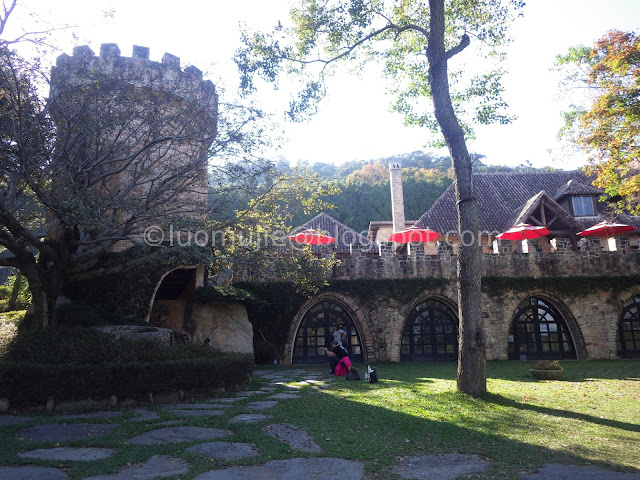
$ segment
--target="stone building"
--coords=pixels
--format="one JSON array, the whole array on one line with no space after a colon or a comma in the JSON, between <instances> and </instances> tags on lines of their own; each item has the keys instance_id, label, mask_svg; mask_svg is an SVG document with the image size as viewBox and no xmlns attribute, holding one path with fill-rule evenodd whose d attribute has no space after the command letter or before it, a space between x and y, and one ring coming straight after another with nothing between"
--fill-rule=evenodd
<instances>
[{"instance_id":1,"label":"stone building","mask_svg":"<svg viewBox=\"0 0 640 480\"><path fill-rule=\"evenodd\" d=\"M453 361L457 359L457 318L456 251L461 241L478 242L482 247L483 315L487 336L486 354L488 359L584 359L640 356L640 250L636 233L626 237L577 239L577 233L605 219L605 213L597 199L602 194L581 171L567 172L475 174L474 180L479 202L481 230L478 234L458 235L454 186L450 187L416 223L415 227L428 227L441 233L438 242L405 246L378 240L377 245L369 239L348 236L345 242L339 233L351 230L323 213L302 227L322 229L336 236L336 246L314 247L318 255L335 253L342 261L331 273L330 286L300 304L288 324L285 343L281 345L284 361L295 363L323 362L322 347L329 342L331 327L336 323L343 324L349 334L348 347L357 361ZM496 235L518 223L544 225L552 232L546 237L522 242L496 241ZM633 226L640 226L640 218L621 214L617 220ZM396 229L403 224L403 216L394 214ZM393 166L391 179L397 178L397 166ZM362 294L368 288L374 295Z\"/></svg>"}]
</instances>

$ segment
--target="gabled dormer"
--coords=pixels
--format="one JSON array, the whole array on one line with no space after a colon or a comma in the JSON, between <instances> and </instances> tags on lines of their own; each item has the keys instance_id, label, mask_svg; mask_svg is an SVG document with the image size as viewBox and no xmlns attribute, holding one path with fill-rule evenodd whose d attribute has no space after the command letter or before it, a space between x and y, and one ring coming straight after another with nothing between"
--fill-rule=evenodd
<instances>
[{"instance_id":1,"label":"gabled dormer","mask_svg":"<svg viewBox=\"0 0 640 480\"><path fill-rule=\"evenodd\" d=\"M598 216L597 202L603 191L591 185L571 179L559 189L554 198L557 202L575 218L594 217Z\"/></svg>"},{"instance_id":2,"label":"gabled dormer","mask_svg":"<svg viewBox=\"0 0 640 480\"><path fill-rule=\"evenodd\" d=\"M550 230L553 236L568 236L576 233L582 229L581 225L564 209L552 198L543 189L527 201L521 208L517 210L515 216L511 222L513 225L521 223L525 223L538 226L544 226Z\"/></svg>"}]
</instances>

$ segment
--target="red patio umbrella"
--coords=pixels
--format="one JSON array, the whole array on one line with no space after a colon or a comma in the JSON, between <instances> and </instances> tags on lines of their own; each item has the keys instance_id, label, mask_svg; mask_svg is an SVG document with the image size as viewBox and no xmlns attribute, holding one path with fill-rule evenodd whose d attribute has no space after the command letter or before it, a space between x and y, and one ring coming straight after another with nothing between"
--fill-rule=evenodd
<instances>
[{"instance_id":1,"label":"red patio umbrella","mask_svg":"<svg viewBox=\"0 0 640 480\"><path fill-rule=\"evenodd\" d=\"M598 237L610 237L624 233L630 232L636 230L636 227L624 224L616 223L608 221L604 221L576 234L585 237L589 236Z\"/></svg>"},{"instance_id":2,"label":"red patio umbrella","mask_svg":"<svg viewBox=\"0 0 640 480\"><path fill-rule=\"evenodd\" d=\"M412 228L393 233L388 240L397 243L407 243L418 242L423 243L435 241L440 235L439 233L428 228L424 229L411 227Z\"/></svg>"},{"instance_id":3,"label":"red patio umbrella","mask_svg":"<svg viewBox=\"0 0 640 480\"><path fill-rule=\"evenodd\" d=\"M496 238L502 240L512 240L519 241L527 239L532 239L542 237L552 232L543 226L534 226L529 224L521 223L514 226L508 230L496 236Z\"/></svg>"},{"instance_id":4,"label":"red patio umbrella","mask_svg":"<svg viewBox=\"0 0 640 480\"><path fill-rule=\"evenodd\" d=\"M335 238L328 235L326 235L319 231L311 229L308 229L292 235L287 236L287 238L296 242L300 243L317 245L320 244L326 244L335 243Z\"/></svg>"}]
</instances>

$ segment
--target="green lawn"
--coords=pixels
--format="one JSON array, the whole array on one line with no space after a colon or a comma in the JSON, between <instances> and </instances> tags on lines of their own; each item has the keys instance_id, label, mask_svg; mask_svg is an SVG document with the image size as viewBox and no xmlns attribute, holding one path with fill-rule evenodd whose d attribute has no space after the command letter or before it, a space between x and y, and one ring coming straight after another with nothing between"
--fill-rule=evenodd
<instances>
[{"instance_id":1,"label":"green lawn","mask_svg":"<svg viewBox=\"0 0 640 480\"><path fill-rule=\"evenodd\" d=\"M322 454L365 462L365 478L379 480L396 478L388 472L400 456L453 452L479 454L491 461L491 468L484 474L468 478L516 479L518 474L548 463L586 464L623 471L640 471L640 361L587 361L583 362L562 362L566 372L564 381L534 381L528 373L526 362L488 362L488 395L481 400L456 393L455 364L412 364L376 363L380 383L346 382L341 377L332 379L333 388L317 391L308 386L300 388L301 398L282 401L266 413L274 416L269 423L289 422L306 430L326 451ZM70 479L103 473L125 463L142 461L154 454L173 454L187 459L192 467L189 475L179 476L183 480L191 479L201 472L224 466L263 463L271 459L311 455L294 452L262 431L259 424L232 426L233 435L223 440L253 443L261 452L259 456L231 462L212 461L184 451L185 445L143 447L122 445L126 439L152 427L116 419L121 426L105 437L74 445L104 446L119 449L119 453L111 459L85 465L69 462L54 462L68 466ZM28 448L15 438L15 432L24 426L0 428L0 465L39 463L19 460L14 456L20 451L52 445L30 444ZM228 416L246 412L241 403L234 405L225 417L189 418L184 424L228 428ZM328 372L325 366L293 367L273 366L266 369L285 372L291 367ZM177 418L160 407L153 407L167 420ZM267 382L255 376L251 388L258 388ZM269 394L252 396L251 401L265 399ZM45 414L37 420L54 421ZM362 374L366 366L357 365Z\"/></svg>"}]
</instances>

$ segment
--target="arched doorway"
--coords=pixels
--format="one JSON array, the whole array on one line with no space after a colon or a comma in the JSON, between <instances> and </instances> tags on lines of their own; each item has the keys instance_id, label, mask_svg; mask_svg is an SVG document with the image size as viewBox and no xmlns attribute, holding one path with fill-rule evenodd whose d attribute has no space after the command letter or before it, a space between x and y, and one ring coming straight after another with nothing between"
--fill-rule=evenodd
<instances>
[{"instance_id":1,"label":"arched doorway","mask_svg":"<svg viewBox=\"0 0 640 480\"><path fill-rule=\"evenodd\" d=\"M564 319L558 310L548 301L538 297L530 297L519 305L515 313L509 338L509 359L523 360L552 359L577 359L575 346L570 332Z\"/></svg>"},{"instance_id":2,"label":"arched doorway","mask_svg":"<svg viewBox=\"0 0 640 480\"><path fill-rule=\"evenodd\" d=\"M346 347L353 362L364 362L362 343L359 334L350 314L343 306L333 300L327 299L319 302L310 307L305 314L296 333L293 350L292 363L324 363L328 361L324 351L324 347L330 347L332 339L332 327L336 324L341 324L348 335Z\"/></svg>"},{"instance_id":3,"label":"arched doorway","mask_svg":"<svg viewBox=\"0 0 640 480\"><path fill-rule=\"evenodd\" d=\"M623 309L620 315L618 323L618 355L625 358L636 358L640 357L640 317L639 313L640 303L640 295L636 295Z\"/></svg>"},{"instance_id":4,"label":"arched doorway","mask_svg":"<svg viewBox=\"0 0 640 480\"><path fill-rule=\"evenodd\" d=\"M431 298L417 305L412 311L405 325L402 337L401 350L401 361L414 362L443 361L456 361L458 356L458 318L453 309L443 302L437 299Z\"/></svg>"}]
</instances>

